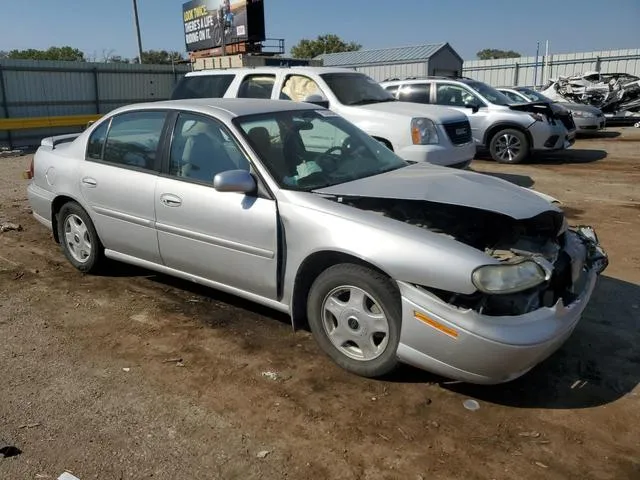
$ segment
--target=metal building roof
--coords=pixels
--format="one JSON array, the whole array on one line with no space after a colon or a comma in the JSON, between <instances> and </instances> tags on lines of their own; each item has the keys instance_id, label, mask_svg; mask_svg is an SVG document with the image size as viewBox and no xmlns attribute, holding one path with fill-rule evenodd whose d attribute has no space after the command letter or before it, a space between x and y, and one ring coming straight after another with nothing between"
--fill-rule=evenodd
<instances>
[{"instance_id":1,"label":"metal building roof","mask_svg":"<svg viewBox=\"0 0 640 480\"><path fill-rule=\"evenodd\" d=\"M377 64L383 64L409 62L414 62L428 59L444 47L448 45L447 43L438 43L436 44L429 44L410 46L348 52L322 54L315 58L324 60L324 66L351 66Z\"/></svg>"}]
</instances>

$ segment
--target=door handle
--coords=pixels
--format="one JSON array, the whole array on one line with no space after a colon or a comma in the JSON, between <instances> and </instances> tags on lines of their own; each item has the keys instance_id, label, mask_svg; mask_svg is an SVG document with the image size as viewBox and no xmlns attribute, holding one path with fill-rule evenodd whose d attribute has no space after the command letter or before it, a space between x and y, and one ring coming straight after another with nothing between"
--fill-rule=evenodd
<instances>
[{"instance_id":1,"label":"door handle","mask_svg":"<svg viewBox=\"0 0 640 480\"><path fill-rule=\"evenodd\" d=\"M171 207L176 207L181 206L182 202L181 198L175 195L171 194L165 194L167 193L160 195L160 201L165 205Z\"/></svg>"},{"instance_id":2,"label":"door handle","mask_svg":"<svg viewBox=\"0 0 640 480\"><path fill-rule=\"evenodd\" d=\"M94 179L90 177L85 177L83 178L82 179L82 183L89 187L95 188L97 185L97 181Z\"/></svg>"}]
</instances>

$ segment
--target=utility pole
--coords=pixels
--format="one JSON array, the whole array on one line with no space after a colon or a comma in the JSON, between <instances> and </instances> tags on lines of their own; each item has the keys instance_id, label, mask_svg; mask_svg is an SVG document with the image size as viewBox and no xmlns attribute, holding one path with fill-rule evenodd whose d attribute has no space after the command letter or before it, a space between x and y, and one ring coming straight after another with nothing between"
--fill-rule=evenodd
<instances>
[{"instance_id":1,"label":"utility pole","mask_svg":"<svg viewBox=\"0 0 640 480\"><path fill-rule=\"evenodd\" d=\"M535 88L537 85L538 65L539 55L539 51L540 43L538 40L537 45L536 54L535 58L534 75L534 83L533 87Z\"/></svg>"},{"instance_id":2,"label":"utility pole","mask_svg":"<svg viewBox=\"0 0 640 480\"><path fill-rule=\"evenodd\" d=\"M139 20L138 13L137 0L133 0L133 4L134 16L136 31L139 59L139 63L141 64L143 63L142 54L142 44L140 30Z\"/></svg>"}]
</instances>

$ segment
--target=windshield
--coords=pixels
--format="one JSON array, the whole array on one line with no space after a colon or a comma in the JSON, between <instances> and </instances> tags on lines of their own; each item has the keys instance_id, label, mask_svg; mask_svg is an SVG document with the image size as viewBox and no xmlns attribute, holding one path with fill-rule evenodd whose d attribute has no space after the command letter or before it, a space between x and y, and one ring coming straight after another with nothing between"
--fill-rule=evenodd
<instances>
[{"instance_id":1,"label":"windshield","mask_svg":"<svg viewBox=\"0 0 640 480\"><path fill-rule=\"evenodd\" d=\"M281 188L303 191L310 191L374 175L409 165L389 149L341 117L328 110L299 110L275 112L238 117L233 122L252 146L271 175Z\"/></svg>"},{"instance_id":2,"label":"windshield","mask_svg":"<svg viewBox=\"0 0 640 480\"><path fill-rule=\"evenodd\" d=\"M494 88L486 84L481 82L472 81L470 82L465 82L467 86L468 86L477 92L485 98L489 102L496 105L502 105L507 106L513 103L508 97Z\"/></svg>"},{"instance_id":3,"label":"windshield","mask_svg":"<svg viewBox=\"0 0 640 480\"><path fill-rule=\"evenodd\" d=\"M396 100L391 93L387 91L374 80L362 73L334 73L322 74L321 76L340 102L345 105L362 105Z\"/></svg>"},{"instance_id":4,"label":"windshield","mask_svg":"<svg viewBox=\"0 0 640 480\"><path fill-rule=\"evenodd\" d=\"M552 100L540 93L534 90L527 88L518 88L517 91L526 96L530 101L539 102L552 102Z\"/></svg>"}]
</instances>

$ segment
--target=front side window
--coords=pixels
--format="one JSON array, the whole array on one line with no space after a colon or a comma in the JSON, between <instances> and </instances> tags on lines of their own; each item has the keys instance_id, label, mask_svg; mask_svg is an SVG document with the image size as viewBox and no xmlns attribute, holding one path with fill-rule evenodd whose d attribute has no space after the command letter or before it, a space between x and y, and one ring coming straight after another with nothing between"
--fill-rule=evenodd
<instances>
[{"instance_id":1,"label":"front side window","mask_svg":"<svg viewBox=\"0 0 640 480\"><path fill-rule=\"evenodd\" d=\"M505 95L493 87L482 82L474 81L470 81L465 83L469 87L473 90L478 93L483 97L489 102L496 105L509 105L510 101Z\"/></svg>"},{"instance_id":2,"label":"front side window","mask_svg":"<svg viewBox=\"0 0 640 480\"><path fill-rule=\"evenodd\" d=\"M249 162L232 135L217 121L209 117L187 113L181 113L176 123L172 137L169 164L169 174L177 177L196 181L208 184L212 184L215 175L224 171L240 169L249 170Z\"/></svg>"},{"instance_id":3,"label":"front side window","mask_svg":"<svg viewBox=\"0 0 640 480\"><path fill-rule=\"evenodd\" d=\"M527 97L530 101L535 102L551 102L551 100L547 97L541 93L531 89L525 88L521 88L523 89L518 89L518 92Z\"/></svg>"},{"instance_id":4,"label":"front side window","mask_svg":"<svg viewBox=\"0 0 640 480\"><path fill-rule=\"evenodd\" d=\"M502 93L513 103L525 103L530 101L513 92L509 91L503 91L500 93Z\"/></svg>"},{"instance_id":5,"label":"front side window","mask_svg":"<svg viewBox=\"0 0 640 480\"><path fill-rule=\"evenodd\" d=\"M264 75L247 75L243 80L238 91L238 98L249 98L270 99L272 94L273 89L275 82L275 75Z\"/></svg>"},{"instance_id":6,"label":"front side window","mask_svg":"<svg viewBox=\"0 0 640 480\"><path fill-rule=\"evenodd\" d=\"M88 141L87 147L86 158L96 160L102 160L104 146L110 121L108 120L101 123L91 134Z\"/></svg>"},{"instance_id":7,"label":"front side window","mask_svg":"<svg viewBox=\"0 0 640 480\"><path fill-rule=\"evenodd\" d=\"M309 191L374 175L406 166L407 163L382 144L369 136L341 117L328 110L300 110L275 112L234 118L234 123L246 137L274 179L282 188L305 191Z\"/></svg>"},{"instance_id":8,"label":"front side window","mask_svg":"<svg viewBox=\"0 0 640 480\"><path fill-rule=\"evenodd\" d=\"M430 102L430 93L431 85L429 82L424 84L413 84L405 85L399 92L398 99L401 101L408 102L421 103L425 104Z\"/></svg>"},{"instance_id":9,"label":"front side window","mask_svg":"<svg viewBox=\"0 0 640 480\"><path fill-rule=\"evenodd\" d=\"M181 99L204 98L223 98L227 90L235 77L233 74L220 74L218 75L206 75L186 76L178 83L173 92L171 98L173 100Z\"/></svg>"},{"instance_id":10,"label":"front side window","mask_svg":"<svg viewBox=\"0 0 640 480\"><path fill-rule=\"evenodd\" d=\"M353 73L330 73L320 75L337 98L342 104L354 106L361 105L392 101L396 100L391 93L387 91L377 82L364 74L355 72Z\"/></svg>"},{"instance_id":11,"label":"front side window","mask_svg":"<svg viewBox=\"0 0 640 480\"><path fill-rule=\"evenodd\" d=\"M166 113L161 111L139 111L121 114L112 118L104 149L103 161L119 165L141 168L151 170L156 169L157 152L165 120Z\"/></svg>"},{"instance_id":12,"label":"front side window","mask_svg":"<svg viewBox=\"0 0 640 480\"><path fill-rule=\"evenodd\" d=\"M440 105L460 107L463 107L470 104L476 104L483 105L484 103L475 95L465 88L454 84L438 83L436 90L436 103Z\"/></svg>"}]
</instances>

